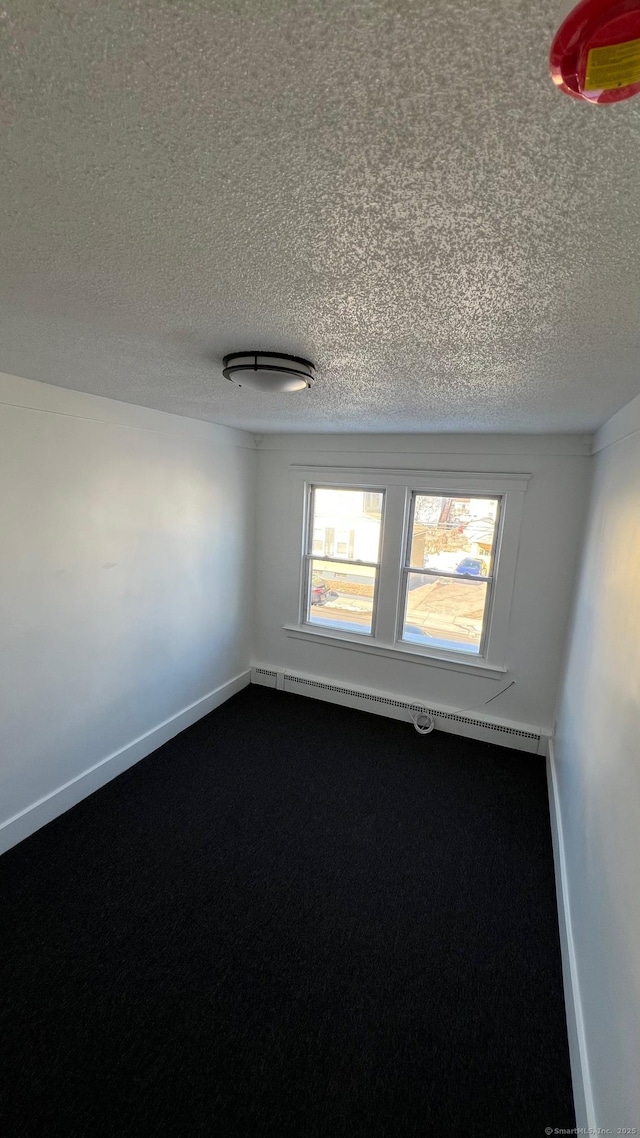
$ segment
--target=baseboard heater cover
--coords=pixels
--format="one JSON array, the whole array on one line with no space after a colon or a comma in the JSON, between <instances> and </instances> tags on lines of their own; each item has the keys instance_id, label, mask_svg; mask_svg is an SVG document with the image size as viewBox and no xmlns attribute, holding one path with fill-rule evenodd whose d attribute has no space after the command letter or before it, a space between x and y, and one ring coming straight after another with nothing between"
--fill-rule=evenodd
<instances>
[{"instance_id":1,"label":"baseboard heater cover","mask_svg":"<svg viewBox=\"0 0 640 1138\"><path fill-rule=\"evenodd\" d=\"M503 746L539 754L546 754L548 736L543 732L500 723L420 703L405 701L378 693L329 683L319 679L297 675L268 668L253 666L252 671L252 682L258 684L360 708L402 720L411 720L411 713L426 712L434 718L437 729L481 739Z\"/></svg>"},{"instance_id":2,"label":"baseboard heater cover","mask_svg":"<svg viewBox=\"0 0 640 1138\"><path fill-rule=\"evenodd\" d=\"M278 672L270 669L259 667L252 667L252 682L257 683L261 683L265 686L276 686ZM269 682L271 679L273 682Z\"/></svg>"}]
</instances>

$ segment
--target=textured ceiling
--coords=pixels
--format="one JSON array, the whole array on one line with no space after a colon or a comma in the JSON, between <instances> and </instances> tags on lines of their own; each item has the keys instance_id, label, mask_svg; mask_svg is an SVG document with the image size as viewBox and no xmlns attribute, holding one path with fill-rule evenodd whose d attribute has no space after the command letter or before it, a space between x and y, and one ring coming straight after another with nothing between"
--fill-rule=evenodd
<instances>
[{"instance_id":1,"label":"textured ceiling","mask_svg":"<svg viewBox=\"0 0 640 1138\"><path fill-rule=\"evenodd\" d=\"M403 430L555 431L592 429L640 391L640 99L606 109L577 104L555 91L547 77L546 58L558 5L552 0L311 0L174 0L8 0L0 9L2 104L0 114L0 371L258 431ZM318 365L318 382L308 394L268 397L235 388L220 376L223 353L252 347L304 354Z\"/></svg>"}]
</instances>

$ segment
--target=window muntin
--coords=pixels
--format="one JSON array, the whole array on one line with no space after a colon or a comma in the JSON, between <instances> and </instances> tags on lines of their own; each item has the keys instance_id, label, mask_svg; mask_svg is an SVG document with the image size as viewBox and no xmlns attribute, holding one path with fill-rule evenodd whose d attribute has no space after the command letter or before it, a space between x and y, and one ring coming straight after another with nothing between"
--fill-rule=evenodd
<instances>
[{"instance_id":1,"label":"window muntin","mask_svg":"<svg viewBox=\"0 0 640 1138\"><path fill-rule=\"evenodd\" d=\"M412 492L402 577L399 639L403 642L443 651L482 656L488 627L501 500L500 496L449 495Z\"/></svg>"},{"instance_id":2,"label":"window muntin","mask_svg":"<svg viewBox=\"0 0 640 1138\"><path fill-rule=\"evenodd\" d=\"M312 486L309 492L309 513L305 547L305 583L303 593L303 622L318 627L370 636L374 635L381 549L385 492L352 488Z\"/></svg>"}]
</instances>

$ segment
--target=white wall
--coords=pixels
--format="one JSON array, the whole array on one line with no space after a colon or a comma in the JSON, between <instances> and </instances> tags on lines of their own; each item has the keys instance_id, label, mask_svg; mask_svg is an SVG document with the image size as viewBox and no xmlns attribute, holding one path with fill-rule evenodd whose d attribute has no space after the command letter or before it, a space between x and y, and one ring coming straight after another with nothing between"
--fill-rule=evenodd
<instances>
[{"instance_id":1,"label":"white wall","mask_svg":"<svg viewBox=\"0 0 640 1138\"><path fill-rule=\"evenodd\" d=\"M576 576L590 476L590 440L582 436L282 436L264 436L258 455L257 550L254 661L261 665L284 669L455 708L476 708L513 678L516 686L489 706L494 716L551 731L564 644ZM509 632L508 675L501 685L494 680L412 661L396 660L288 637L282 626L298 621L302 509L302 493L289 468L292 463L508 473L531 473L525 503Z\"/></svg>"},{"instance_id":2,"label":"white wall","mask_svg":"<svg viewBox=\"0 0 640 1138\"><path fill-rule=\"evenodd\" d=\"M0 822L6 821L237 677L249 667L252 612L255 458L253 438L241 432L8 376L0 376L0 606ZM163 737L150 736L148 751L173 732L165 730ZM190 713L192 720L212 706L211 700ZM14 825L15 841L24 834Z\"/></svg>"},{"instance_id":3,"label":"white wall","mask_svg":"<svg viewBox=\"0 0 640 1138\"><path fill-rule=\"evenodd\" d=\"M587 1081L596 1116L588 1121L603 1127L640 1127L640 725L640 397L602 427L597 438L593 492L554 749L572 930L588 1060Z\"/></svg>"}]
</instances>

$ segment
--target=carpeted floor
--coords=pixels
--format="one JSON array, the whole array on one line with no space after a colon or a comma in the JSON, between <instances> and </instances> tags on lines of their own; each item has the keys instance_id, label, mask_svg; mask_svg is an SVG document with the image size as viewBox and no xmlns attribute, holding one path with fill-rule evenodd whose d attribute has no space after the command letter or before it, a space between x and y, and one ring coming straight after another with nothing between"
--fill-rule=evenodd
<instances>
[{"instance_id":1,"label":"carpeted floor","mask_svg":"<svg viewBox=\"0 0 640 1138\"><path fill-rule=\"evenodd\" d=\"M393 1138L440 1135L542 1138L545 1127L574 1127L565 1021L544 760L437 732L422 739L407 724L253 686L0 859L3 922L1 1059L3 1136L208 1135Z\"/></svg>"}]
</instances>

